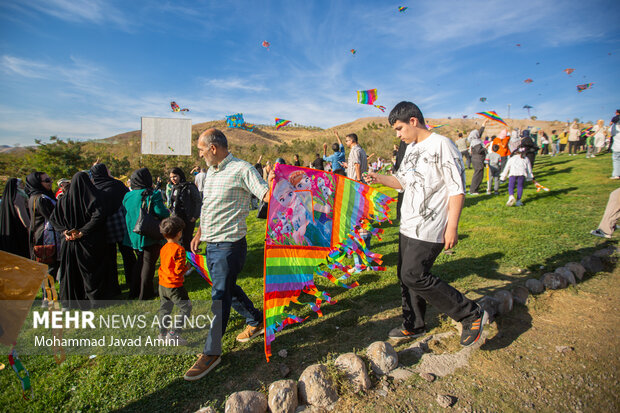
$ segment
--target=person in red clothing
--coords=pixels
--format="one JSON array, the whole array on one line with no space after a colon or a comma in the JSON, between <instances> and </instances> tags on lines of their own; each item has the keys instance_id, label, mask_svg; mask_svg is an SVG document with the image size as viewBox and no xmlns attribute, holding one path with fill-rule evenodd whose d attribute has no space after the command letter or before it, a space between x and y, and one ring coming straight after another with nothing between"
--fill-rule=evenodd
<instances>
[{"instance_id":1,"label":"person in red clothing","mask_svg":"<svg viewBox=\"0 0 620 413\"><path fill-rule=\"evenodd\" d=\"M498 134L500 135L493 140L492 145L498 144L499 148L496 153L501 157L500 166L500 172L503 170L509 158L511 152L508 146L511 137L507 135L507 130L505 129Z\"/></svg>"},{"instance_id":2,"label":"person in red clothing","mask_svg":"<svg viewBox=\"0 0 620 413\"><path fill-rule=\"evenodd\" d=\"M187 341L180 336L180 326L173 323L170 315L175 304L179 307L183 321L190 317L192 305L187 292L183 285L185 273L192 267L186 262L186 252L180 242L185 224L181 218L172 216L163 220L160 225L160 231L168 242L160 249L160 267L158 271L159 281L159 293L161 304L158 312L160 327L159 339L166 340L173 340L175 345L187 345Z\"/></svg>"}]
</instances>

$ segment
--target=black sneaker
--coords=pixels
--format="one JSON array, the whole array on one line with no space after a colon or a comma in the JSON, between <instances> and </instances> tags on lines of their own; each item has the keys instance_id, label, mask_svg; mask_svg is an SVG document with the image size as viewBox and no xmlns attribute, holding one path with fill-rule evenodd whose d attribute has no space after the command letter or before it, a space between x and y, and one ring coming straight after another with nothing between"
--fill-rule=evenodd
<instances>
[{"instance_id":1,"label":"black sneaker","mask_svg":"<svg viewBox=\"0 0 620 413\"><path fill-rule=\"evenodd\" d=\"M464 346L469 346L477 342L481 335L484 327L488 319L488 313L479 308L478 316L472 321L468 322L462 322L462 330L460 343Z\"/></svg>"},{"instance_id":2,"label":"black sneaker","mask_svg":"<svg viewBox=\"0 0 620 413\"><path fill-rule=\"evenodd\" d=\"M411 330L412 331L405 329L402 325L399 327L391 330L388 335L389 338L398 340L403 339L417 338L427 333L424 327L419 328Z\"/></svg>"}]
</instances>

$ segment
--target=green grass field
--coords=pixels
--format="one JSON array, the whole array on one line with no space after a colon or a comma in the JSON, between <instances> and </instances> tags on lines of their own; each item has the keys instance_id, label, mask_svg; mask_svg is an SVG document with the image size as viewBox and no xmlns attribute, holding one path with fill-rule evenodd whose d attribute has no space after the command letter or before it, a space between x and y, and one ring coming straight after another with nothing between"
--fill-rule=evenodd
<instances>
[{"instance_id":1,"label":"green grass field","mask_svg":"<svg viewBox=\"0 0 620 413\"><path fill-rule=\"evenodd\" d=\"M225 354L219 367L202 380L191 383L182 380L183 373L194 363L195 356L100 356L94 359L83 356L68 356L64 363L57 365L51 357L21 356L30 373L35 397L29 401L22 400L19 383L4 357L5 369L0 372L0 411L191 411L210 404L222 410L227 394L242 390L265 390L270 383L281 378L280 364L284 363L291 371L288 377L296 380L307 365L327 361L344 352L361 351L373 341L386 339L388 330L400 324L400 291L396 277L398 226L387 223L382 241L373 240L372 249L384 255L387 270L381 273L367 272L351 277L361 283L357 289L345 290L321 279L316 282L338 300L336 304L323 306L324 317L319 318L301 306L298 315L311 317L305 322L288 328L276 336L273 346L274 357L270 363L265 362L262 339L243 344L235 342L234 337L243 329L244 321L233 312L224 343ZM533 185L527 184L524 195L525 207L506 207L507 189L505 184L500 188L501 196L483 195L467 197L459 228L460 241L453 255L441 254L435 264L433 272L473 298L521 283L531 276L537 277L569 261L575 261L604 244L605 240L591 236L588 232L598 226L610 192L618 187L618 182L608 179L611 172L611 154L605 154L589 160L582 154L576 157L538 157L534 170L537 180L549 188L549 192L536 192ZM248 257L238 282L258 306L262 304L262 270L265 221L255 219L253 212L248 222ZM210 288L200 277L193 275L185 283L192 299L210 299ZM446 328L446 323L431 308L426 320L429 328ZM285 360L276 355L282 348L289 352ZM385 191L394 197L395 191Z\"/></svg>"}]
</instances>

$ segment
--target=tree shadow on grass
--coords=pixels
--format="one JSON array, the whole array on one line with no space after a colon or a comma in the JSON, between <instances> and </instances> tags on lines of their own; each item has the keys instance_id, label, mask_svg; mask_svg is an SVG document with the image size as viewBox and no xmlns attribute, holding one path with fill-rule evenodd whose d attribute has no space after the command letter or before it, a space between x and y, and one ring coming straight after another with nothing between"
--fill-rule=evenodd
<instances>
[{"instance_id":1,"label":"tree shadow on grass","mask_svg":"<svg viewBox=\"0 0 620 413\"><path fill-rule=\"evenodd\" d=\"M570 173L574 167L570 166L562 169L560 169L553 167L549 168L545 171L544 172L536 173L535 176L537 179L543 177L547 177L563 173Z\"/></svg>"},{"instance_id":2,"label":"tree shadow on grass","mask_svg":"<svg viewBox=\"0 0 620 413\"><path fill-rule=\"evenodd\" d=\"M549 197L556 197L556 198L560 195L565 194L579 189L576 187L568 187L570 188L559 189L555 190L551 189L548 191L544 191L536 192L534 195L528 196L528 202L532 202L543 199Z\"/></svg>"}]
</instances>

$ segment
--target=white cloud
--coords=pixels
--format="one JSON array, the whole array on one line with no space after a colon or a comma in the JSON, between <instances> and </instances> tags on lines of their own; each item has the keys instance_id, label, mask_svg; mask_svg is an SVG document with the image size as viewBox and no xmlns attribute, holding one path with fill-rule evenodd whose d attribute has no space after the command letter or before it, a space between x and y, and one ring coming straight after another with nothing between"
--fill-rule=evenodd
<instances>
[{"instance_id":1,"label":"white cloud","mask_svg":"<svg viewBox=\"0 0 620 413\"><path fill-rule=\"evenodd\" d=\"M66 21L75 22L88 22L101 25L109 23L112 23L122 27L129 27L129 22L120 10L113 6L109 1L101 0L22 0L21 7L32 9L37 11Z\"/></svg>"},{"instance_id":2,"label":"white cloud","mask_svg":"<svg viewBox=\"0 0 620 413\"><path fill-rule=\"evenodd\" d=\"M263 85L255 84L247 80L239 78L221 78L217 79L203 79L204 86L211 87L218 89L229 90L239 90L257 92L265 91L266 89Z\"/></svg>"}]
</instances>

